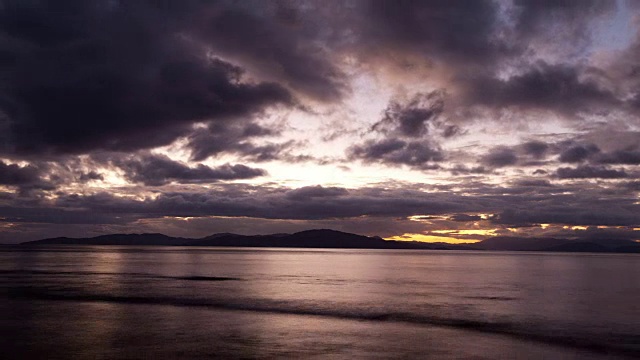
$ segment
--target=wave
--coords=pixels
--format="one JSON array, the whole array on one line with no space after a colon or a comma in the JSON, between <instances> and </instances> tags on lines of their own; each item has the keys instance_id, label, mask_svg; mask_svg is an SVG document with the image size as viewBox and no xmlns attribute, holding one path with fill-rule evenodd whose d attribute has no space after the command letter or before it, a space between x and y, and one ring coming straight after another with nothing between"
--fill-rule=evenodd
<instances>
[{"instance_id":1,"label":"wave","mask_svg":"<svg viewBox=\"0 0 640 360\"><path fill-rule=\"evenodd\" d=\"M599 334L570 331L562 332L515 322L494 322L469 319L449 318L401 312L385 312L362 309L348 309L305 307L299 304L256 299L246 299L242 302L232 302L225 300L164 297L127 296L96 294L67 294L57 293L29 286L30 287L13 287L5 290L8 297L14 299L23 299L61 301L102 302L128 304L163 305L183 307L202 307L214 309L308 316L317 316L351 320L379 322L396 322L421 325L438 326L485 333L502 335L526 341L533 341L553 345L591 351L604 354L640 357L640 335L636 334L613 333ZM191 280L210 280L206 277L187 277Z\"/></svg>"},{"instance_id":2,"label":"wave","mask_svg":"<svg viewBox=\"0 0 640 360\"><path fill-rule=\"evenodd\" d=\"M128 276L148 278L163 279L194 281L222 281L241 280L240 278L230 277L202 276L196 276L192 275L188 276L173 276L144 273L126 272L103 272L81 271L58 271L36 270L0 270L0 275L51 275L55 276L59 275L66 276Z\"/></svg>"}]
</instances>

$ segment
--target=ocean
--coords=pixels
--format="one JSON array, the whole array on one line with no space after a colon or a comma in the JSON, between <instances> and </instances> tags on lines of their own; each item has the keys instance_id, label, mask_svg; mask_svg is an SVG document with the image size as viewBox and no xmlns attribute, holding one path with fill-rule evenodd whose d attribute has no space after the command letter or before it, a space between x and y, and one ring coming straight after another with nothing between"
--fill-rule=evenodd
<instances>
[{"instance_id":1,"label":"ocean","mask_svg":"<svg viewBox=\"0 0 640 360\"><path fill-rule=\"evenodd\" d=\"M104 246L0 246L0 357L10 359L81 359L236 358L251 359L276 358L534 359L620 359L640 357L640 254L609 254L404 250L282 249Z\"/></svg>"}]
</instances>

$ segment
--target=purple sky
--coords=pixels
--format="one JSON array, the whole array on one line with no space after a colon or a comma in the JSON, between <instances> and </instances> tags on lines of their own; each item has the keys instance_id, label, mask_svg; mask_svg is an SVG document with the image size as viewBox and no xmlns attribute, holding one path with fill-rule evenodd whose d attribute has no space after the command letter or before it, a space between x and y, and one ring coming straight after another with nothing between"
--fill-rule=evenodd
<instances>
[{"instance_id":1,"label":"purple sky","mask_svg":"<svg viewBox=\"0 0 640 360\"><path fill-rule=\"evenodd\" d=\"M328 228L389 238L431 241L477 241L491 236L640 239L640 6L634 1L450 1L188 1L150 1L84 0L46 1L0 0L0 243L11 243L55 236L87 236L125 232L160 232L170 235L197 237L219 232L250 234L290 232L313 228Z\"/></svg>"}]
</instances>

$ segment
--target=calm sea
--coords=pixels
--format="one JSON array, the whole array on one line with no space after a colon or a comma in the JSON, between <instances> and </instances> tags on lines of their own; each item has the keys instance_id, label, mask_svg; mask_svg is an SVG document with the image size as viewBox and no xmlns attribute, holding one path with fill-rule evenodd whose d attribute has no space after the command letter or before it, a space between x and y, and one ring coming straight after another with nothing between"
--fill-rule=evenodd
<instances>
[{"instance_id":1,"label":"calm sea","mask_svg":"<svg viewBox=\"0 0 640 360\"><path fill-rule=\"evenodd\" d=\"M9 359L219 358L419 358L450 359L611 359L640 357L640 255L362 250L258 249L162 247L63 246L57 247L0 247L0 357Z\"/></svg>"}]
</instances>

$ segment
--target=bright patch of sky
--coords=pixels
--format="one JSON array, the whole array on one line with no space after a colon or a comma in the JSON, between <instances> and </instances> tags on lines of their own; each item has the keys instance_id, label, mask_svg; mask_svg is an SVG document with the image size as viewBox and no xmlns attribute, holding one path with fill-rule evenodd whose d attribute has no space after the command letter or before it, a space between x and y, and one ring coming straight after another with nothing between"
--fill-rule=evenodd
<instances>
[{"instance_id":1,"label":"bright patch of sky","mask_svg":"<svg viewBox=\"0 0 640 360\"><path fill-rule=\"evenodd\" d=\"M627 1L623 0L616 0L616 11L613 17L605 18L593 32L593 42L591 47L592 51L605 50L614 51L626 48L633 40L636 34L637 28L632 13L629 11Z\"/></svg>"}]
</instances>

